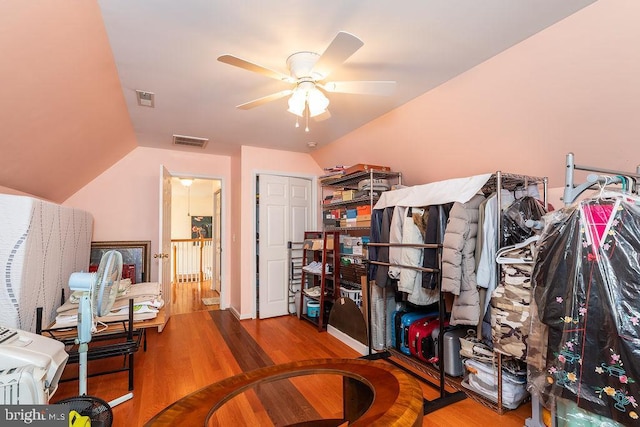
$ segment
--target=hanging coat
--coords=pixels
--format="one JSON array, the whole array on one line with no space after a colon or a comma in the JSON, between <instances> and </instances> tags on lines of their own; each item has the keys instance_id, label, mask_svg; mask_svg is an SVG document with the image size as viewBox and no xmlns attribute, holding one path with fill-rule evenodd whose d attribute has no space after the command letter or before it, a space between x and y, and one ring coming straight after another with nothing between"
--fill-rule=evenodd
<instances>
[{"instance_id":1,"label":"hanging coat","mask_svg":"<svg viewBox=\"0 0 640 427\"><path fill-rule=\"evenodd\" d=\"M442 291L455 294L450 323L452 325L477 325L480 318L480 304L475 272L476 262L474 257L479 214L478 207L485 198L481 195L477 195L465 203L456 202L451 209L444 237L442 263Z\"/></svg>"}]
</instances>

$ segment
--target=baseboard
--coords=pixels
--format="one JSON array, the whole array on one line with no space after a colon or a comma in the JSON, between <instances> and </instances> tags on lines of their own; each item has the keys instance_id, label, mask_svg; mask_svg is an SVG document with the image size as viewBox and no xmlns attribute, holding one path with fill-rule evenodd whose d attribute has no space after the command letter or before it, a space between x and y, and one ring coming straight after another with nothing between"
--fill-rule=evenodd
<instances>
[{"instance_id":1,"label":"baseboard","mask_svg":"<svg viewBox=\"0 0 640 427\"><path fill-rule=\"evenodd\" d=\"M369 353L368 347L355 339L336 328L331 325L327 325L327 333L335 337L339 340L360 353L362 355L368 355Z\"/></svg>"},{"instance_id":2,"label":"baseboard","mask_svg":"<svg viewBox=\"0 0 640 427\"><path fill-rule=\"evenodd\" d=\"M243 320L250 319L252 318L250 314L245 315L241 315L237 310L235 307L229 307L228 310L239 320Z\"/></svg>"}]
</instances>

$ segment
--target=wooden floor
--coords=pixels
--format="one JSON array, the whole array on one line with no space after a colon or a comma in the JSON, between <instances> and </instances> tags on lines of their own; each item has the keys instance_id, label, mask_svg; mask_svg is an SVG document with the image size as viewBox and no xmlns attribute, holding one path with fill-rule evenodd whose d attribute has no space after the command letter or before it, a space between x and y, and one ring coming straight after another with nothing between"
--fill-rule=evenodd
<instances>
[{"instance_id":1,"label":"wooden floor","mask_svg":"<svg viewBox=\"0 0 640 427\"><path fill-rule=\"evenodd\" d=\"M204 305L202 298L219 298L219 292L212 289L211 280L202 282L181 282L172 284L171 314L180 314L206 310L214 310L220 308L220 304Z\"/></svg>"},{"instance_id":2,"label":"wooden floor","mask_svg":"<svg viewBox=\"0 0 640 427\"><path fill-rule=\"evenodd\" d=\"M152 330L148 330L148 348L146 352L140 350L135 357L135 384L133 399L113 408L115 427L140 426L165 407L184 396L215 381L246 371L269 365L316 358L359 357L356 352L325 332L318 333L313 325L294 316L285 316L271 319L238 321L229 311L209 310L212 306L199 306L194 295L198 292L191 290L183 299L177 298L185 306L188 299L196 311L173 315L162 333ZM295 416L297 420L339 416L342 408L340 379L325 376L321 378L305 377L283 381L272 387L245 393L229 401L219 413L219 425L254 426L282 425L293 422L290 417ZM466 399L424 416L424 426L523 426L532 409L526 404L501 416L471 399ZM88 394L110 401L127 393L127 373L117 373L88 379ZM62 383L51 402L78 394L77 381ZM422 390L427 399L437 398L439 393L425 385ZM121 363L121 358L109 361L99 361L101 367ZM76 373L78 365L69 365L66 369ZM90 362L89 371L98 367Z\"/></svg>"}]
</instances>

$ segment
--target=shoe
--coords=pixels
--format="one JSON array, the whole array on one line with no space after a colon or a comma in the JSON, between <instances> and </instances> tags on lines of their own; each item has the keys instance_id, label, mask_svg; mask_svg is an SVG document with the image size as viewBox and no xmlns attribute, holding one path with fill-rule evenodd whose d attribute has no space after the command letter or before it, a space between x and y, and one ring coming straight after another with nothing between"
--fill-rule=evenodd
<instances>
[{"instance_id":1,"label":"shoe","mask_svg":"<svg viewBox=\"0 0 640 427\"><path fill-rule=\"evenodd\" d=\"M319 286L315 286L310 288L309 288L304 291L305 294L311 297L319 297L321 293L320 288Z\"/></svg>"},{"instance_id":2,"label":"shoe","mask_svg":"<svg viewBox=\"0 0 640 427\"><path fill-rule=\"evenodd\" d=\"M309 264L301 268L304 270L304 271L314 273L317 268L319 267L320 263L316 262L318 261L314 261Z\"/></svg>"}]
</instances>

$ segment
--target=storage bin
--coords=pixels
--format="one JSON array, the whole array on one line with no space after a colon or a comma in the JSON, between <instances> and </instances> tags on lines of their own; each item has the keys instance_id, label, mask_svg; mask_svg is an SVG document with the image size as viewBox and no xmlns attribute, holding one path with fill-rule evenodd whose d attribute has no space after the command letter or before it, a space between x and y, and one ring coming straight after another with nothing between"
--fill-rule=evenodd
<instances>
[{"instance_id":1,"label":"storage bin","mask_svg":"<svg viewBox=\"0 0 640 427\"><path fill-rule=\"evenodd\" d=\"M319 316L320 303L315 301L309 301L307 304L307 313L308 317L312 317L314 318Z\"/></svg>"},{"instance_id":2,"label":"storage bin","mask_svg":"<svg viewBox=\"0 0 640 427\"><path fill-rule=\"evenodd\" d=\"M340 288L341 297L344 297L349 298L355 302L358 307L361 307L362 303L362 290L360 289L352 289L344 287Z\"/></svg>"}]
</instances>

